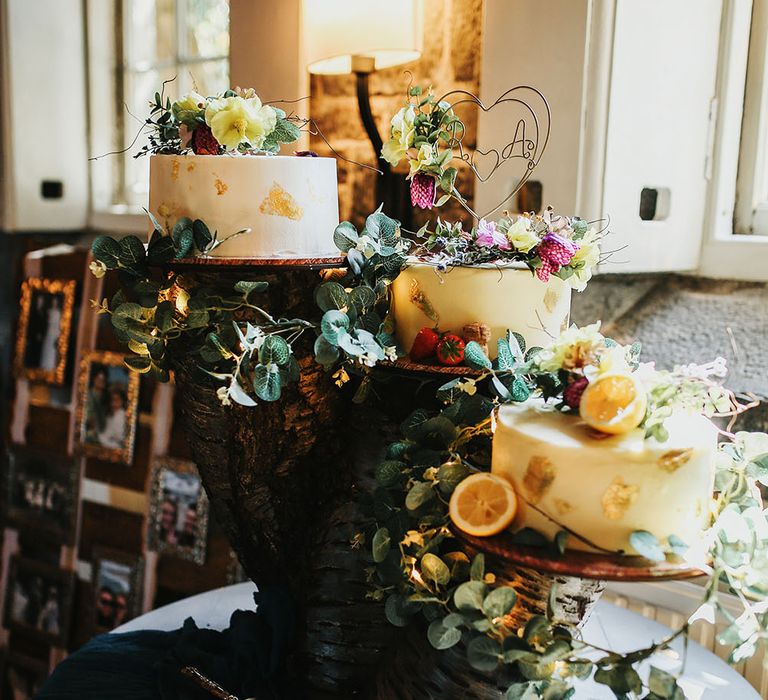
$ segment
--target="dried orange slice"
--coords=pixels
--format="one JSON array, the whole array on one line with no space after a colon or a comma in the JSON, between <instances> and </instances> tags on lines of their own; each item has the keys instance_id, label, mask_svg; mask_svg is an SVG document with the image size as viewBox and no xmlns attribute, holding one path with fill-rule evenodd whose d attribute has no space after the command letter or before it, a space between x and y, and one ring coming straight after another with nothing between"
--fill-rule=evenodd
<instances>
[{"instance_id":1,"label":"dried orange slice","mask_svg":"<svg viewBox=\"0 0 768 700\"><path fill-rule=\"evenodd\" d=\"M591 427L602 432L612 434L620 434L628 432L638 426L645 416L647 405L647 397L644 387L634 375L625 373L613 373L600 376L588 385L581 396L579 409L581 418Z\"/></svg>"},{"instance_id":2,"label":"dried orange slice","mask_svg":"<svg viewBox=\"0 0 768 700\"><path fill-rule=\"evenodd\" d=\"M457 485L450 499L449 514L456 527L470 535L481 537L495 535L510 526L517 510L517 497L511 485L504 479L489 473L477 473L466 478Z\"/></svg>"}]
</instances>

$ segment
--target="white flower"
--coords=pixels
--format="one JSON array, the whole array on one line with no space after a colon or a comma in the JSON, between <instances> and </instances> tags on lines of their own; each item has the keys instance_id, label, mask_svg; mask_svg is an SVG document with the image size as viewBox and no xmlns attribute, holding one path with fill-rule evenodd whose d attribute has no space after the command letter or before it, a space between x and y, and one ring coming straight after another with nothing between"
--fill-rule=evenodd
<instances>
[{"instance_id":1,"label":"white flower","mask_svg":"<svg viewBox=\"0 0 768 700\"><path fill-rule=\"evenodd\" d=\"M173 116L177 122L189 126L196 125L198 117L205 108L206 104L206 99L195 91L191 91L176 101L172 103L171 108Z\"/></svg>"},{"instance_id":2,"label":"white flower","mask_svg":"<svg viewBox=\"0 0 768 700\"><path fill-rule=\"evenodd\" d=\"M377 355L371 352L368 352L363 354L358 357L360 364L369 367L374 367L378 360Z\"/></svg>"},{"instance_id":3,"label":"white flower","mask_svg":"<svg viewBox=\"0 0 768 700\"><path fill-rule=\"evenodd\" d=\"M572 276L568 278L571 287L578 291L583 291L587 285L592 276L593 269L597 266L600 256L599 238L597 229L591 226L581 239L577 241L579 247L569 262L569 266L574 267L578 267Z\"/></svg>"},{"instance_id":4,"label":"white flower","mask_svg":"<svg viewBox=\"0 0 768 700\"><path fill-rule=\"evenodd\" d=\"M90 271L95 277L99 279L104 277L106 273L107 269L105 265L100 261L95 260L90 263L89 267Z\"/></svg>"},{"instance_id":5,"label":"white flower","mask_svg":"<svg viewBox=\"0 0 768 700\"><path fill-rule=\"evenodd\" d=\"M274 130L277 120L277 115L274 109L268 105L263 105L258 97L245 98L234 96L235 97L219 98L209 101L205 111L205 120L219 144L229 150L235 150L241 144L247 144L256 149L261 148L267 135Z\"/></svg>"},{"instance_id":6,"label":"white flower","mask_svg":"<svg viewBox=\"0 0 768 700\"><path fill-rule=\"evenodd\" d=\"M393 117L391 121L391 138L382 146L382 157L394 167L405 157L407 149L412 146L415 136L414 124L415 112L413 105L409 105L400 109Z\"/></svg>"},{"instance_id":7,"label":"white flower","mask_svg":"<svg viewBox=\"0 0 768 700\"><path fill-rule=\"evenodd\" d=\"M415 158L410 159L410 169L408 177L412 177L418 172L423 171L432 166L438 164L438 155L434 146L428 143L424 143L420 147Z\"/></svg>"},{"instance_id":8,"label":"white flower","mask_svg":"<svg viewBox=\"0 0 768 700\"><path fill-rule=\"evenodd\" d=\"M456 388L470 396L476 395L477 389L476 384L474 380L470 379L462 379L457 383Z\"/></svg>"},{"instance_id":9,"label":"white flower","mask_svg":"<svg viewBox=\"0 0 768 700\"><path fill-rule=\"evenodd\" d=\"M540 242L540 237L532 230L530 218L523 216L519 216L505 232L506 237L516 250L524 253L528 252Z\"/></svg>"},{"instance_id":10,"label":"white flower","mask_svg":"<svg viewBox=\"0 0 768 700\"><path fill-rule=\"evenodd\" d=\"M584 327L573 325L561 334L549 347L538 353L537 358L537 363L540 369L544 371L555 372L562 368L567 370L582 369L589 365L597 366L602 355L606 348L604 336L600 332L600 321Z\"/></svg>"},{"instance_id":11,"label":"white flower","mask_svg":"<svg viewBox=\"0 0 768 700\"><path fill-rule=\"evenodd\" d=\"M384 349L385 358L389 361L393 361L397 360L398 355L397 354L397 348L394 346L385 346Z\"/></svg>"},{"instance_id":12,"label":"white flower","mask_svg":"<svg viewBox=\"0 0 768 700\"><path fill-rule=\"evenodd\" d=\"M231 400L229 394L229 388L226 386L222 386L217 389L217 397L220 401L223 406L231 406Z\"/></svg>"}]
</instances>

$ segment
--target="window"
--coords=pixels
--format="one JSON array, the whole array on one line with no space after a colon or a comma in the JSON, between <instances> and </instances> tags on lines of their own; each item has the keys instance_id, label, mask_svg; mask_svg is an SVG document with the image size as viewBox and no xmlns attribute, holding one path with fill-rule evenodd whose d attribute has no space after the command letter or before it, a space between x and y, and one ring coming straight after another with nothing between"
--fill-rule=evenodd
<instances>
[{"instance_id":1,"label":"window","mask_svg":"<svg viewBox=\"0 0 768 700\"><path fill-rule=\"evenodd\" d=\"M147 205L149 158L133 158L146 140L140 132L149 101L165 80L174 80L165 86L165 93L172 99L194 88L203 95L229 88L229 0L90 0L88 6L89 65L91 153L97 159L92 161L91 176L93 223L96 227L109 227L112 215L137 214ZM129 228L144 227L138 222Z\"/></svg>"}]
</instances>

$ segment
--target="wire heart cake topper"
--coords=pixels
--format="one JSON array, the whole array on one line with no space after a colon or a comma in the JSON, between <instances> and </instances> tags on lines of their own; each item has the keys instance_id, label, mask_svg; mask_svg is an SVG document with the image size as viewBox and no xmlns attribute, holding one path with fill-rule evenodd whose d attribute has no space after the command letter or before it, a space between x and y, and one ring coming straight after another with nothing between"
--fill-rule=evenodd
<instances>
[{"instance_id":1,"label":"wire heart cake topper","mask_svg":"<svg viewBox=\"0 0 768 700\"><path fill-rule=\"evenodd\" d=\"M419 86L408 88L409 102L392 119L391 137L382 150L382 157L394 166L404 158L410 159L411 203L422 208L438 207L454 197L476 220L486 218L498 210L516 194L530 177L545 151L550 136L551 112L547 100L539 90L526 84L509 89L488 105L470 91L453 89L436 99L429 90L425 95ZM455 161L468 167L479 182L487 182L501 171L509 171L506 167L511 161L523 161L524 169L509 192L491 209L480 215L472 209L455 186L458 170L454 165ZM472 104L485 113L506 107L510 108L511 137L505 145L486 149L468 147L465 142L466 131L464 123L456 114L457 110ZM438 188L444 193L435 201Z\"/></svg>"}]
</instances>

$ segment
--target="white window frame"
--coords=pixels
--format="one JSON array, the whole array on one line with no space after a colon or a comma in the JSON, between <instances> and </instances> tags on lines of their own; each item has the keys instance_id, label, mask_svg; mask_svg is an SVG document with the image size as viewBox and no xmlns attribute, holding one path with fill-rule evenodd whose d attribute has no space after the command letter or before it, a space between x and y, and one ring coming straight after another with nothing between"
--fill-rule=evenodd
<instances>
[{"instance_id":1,"label":"white window frame","mask_svg":"<svg viewBox=\"0 0 768 700\"><path fill-rule=\"evenodd\" d=\"M747 86L747 68L750 52L756 50L754 43L750 46L753 4L752 0L724 0L716 99L714 112L717 122L709 170L710 178L704 236L699 267L697 273L708 277L763 281L768 280L768 235L740 233L734 230L737 202L737 179L749 177L745 170L745 159L740 160L741 151L750 149L756 132L751 127L749 113L745 114L745 90ZM757 9L768 11L766 0L753 0Z\"/></svg>"},{"instance_id":2,"label":"white window frame","mask_svg":"<svg viewBox=\"0 0 768 700\"><path fill-rule=\"evenodd\" d=\"M176 0L175 15L175 53L172 61L158 61L145 64L133 63L125 50L119 66L115 54L115 33L119 25L122 36L121 40L124 45L128 43L127 37L131 27L128 2L121 3L123 12L118 26L114 10L115 4L101 0L87 0L89 99L89 115L103 114L102 118L90 119L90 142L93 155L101 156L97 150L110 139L105 133L114 129L118 119L130 119L121 106L116 106L116 93L119 79L111 68L121 71L123 92L128 92L135 74L148 70L161 70L176 65L179 75L191 66L203 63L229 60L229 54L190 58L185 14L186 4L180 0ZM134 152L108 156L91 162L91 203L88 220L89 228L99 231L126 233L142 233L147 231L147 218L140 207L127 203L113 203L117 167L112 158L133 158ZM102 181L106 188L97 193L94 188ZM182 85L188 79L182 75ZM105 192L107 186L111 191Z\"/></svg>"}]
</instances>

